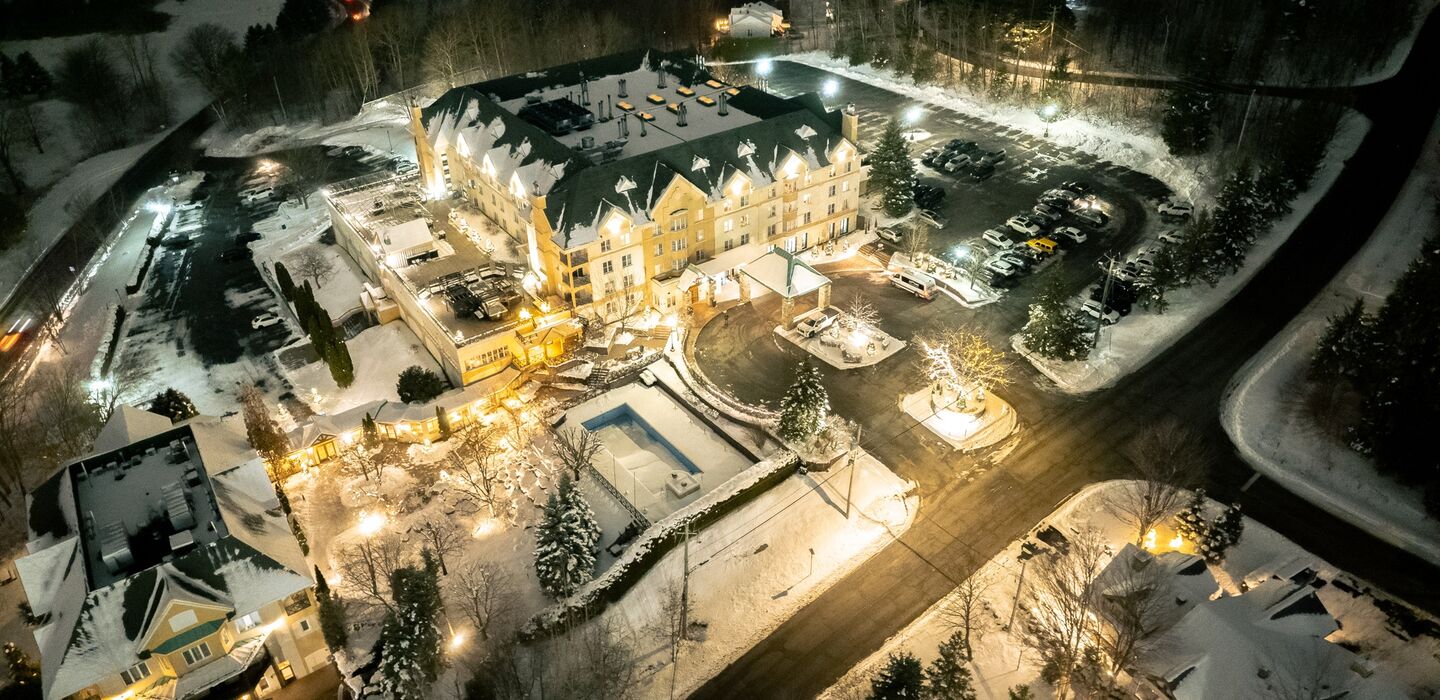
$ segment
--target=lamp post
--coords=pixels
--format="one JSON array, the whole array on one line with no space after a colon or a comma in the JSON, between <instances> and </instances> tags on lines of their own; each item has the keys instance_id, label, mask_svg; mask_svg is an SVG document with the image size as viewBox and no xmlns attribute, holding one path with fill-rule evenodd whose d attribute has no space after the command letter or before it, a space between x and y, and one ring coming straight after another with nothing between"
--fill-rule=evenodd
<instances>
[{"instance_id":1,"label":"lamp post","mask_svg":"<svg viewBox=\"0 0 1440 700\"><path fill-rule=\"evenodd\" d=\"M829 98L833 98L838 94L839 88L839 84L837 80L833 78L823 81L821 88L822 96Z\"/></svg>"},{"instance_id":2,"label":"lamp post","mask_svg":"<svg viewBox=\"0 0 1440 700\"><path fill-rule=\"evenodd\" d=\"M758 77L759 89L763 91L768 91L768 77L772 70L773 65L771 59L767 58L761 58L756 65L756 73Z\"/></svg>"},{"instance_id":3,"label":"lamp post","mask_svg":"<svg viewBox=\"0 0 1440 700\"><path fill-rule=\"evenodd\" d=\"M1048 138L1051 124L1059 118L1060 114L1060 106L1052 102L1044 105L1037 111L1039 115L1045 123L1044 137Z\"/></svg>"}]
</instances>

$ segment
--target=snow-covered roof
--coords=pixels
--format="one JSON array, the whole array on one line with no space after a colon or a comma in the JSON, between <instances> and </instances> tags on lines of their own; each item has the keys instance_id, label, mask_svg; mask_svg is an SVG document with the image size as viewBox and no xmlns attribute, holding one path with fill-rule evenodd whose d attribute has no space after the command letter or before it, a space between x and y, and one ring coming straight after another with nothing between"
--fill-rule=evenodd
<instances>
[{"instance_id":1,"label":"snow-covered roof","mask_svg":"<svg viewBox=\"0 0 1440 700\"><path fill-rule=\"evenodd\" d=\"M1338 626L1308 585L1273 579L1241 595L1224 597L1198 604L1176 624L1156 638L1138 660L1138 665L1149 677L1167 685L1175 700L1207 700L1215 698L1307 697L1404 698L1405 694L1390 680L1379 675L1364 678L1351 669L1357 658L1351 651L1323 639Z\"/></svg>"},{"instance_id":2,"label":"snow-covered roof","mask_svg":"<svg viewBox=\"0 0 1440 700\"><path fill-rule=\"evenodd\" d=\"M830 280L796 255L779 248L772 248L769 252L751 261L742 269L743 273L763 286L785 298L793 298L809 293L829 284Z\"/></svg>"},{"instance_id":3,"label":"snow-covered roof","mask_svg":"<svg viewBox=\"0 0 1440 700\"><path fill-rule=\"evenodd\" d=\"M1148 624L1167 629L1197 605L1207 600L1219 591L1219 585L1201 557L1176 551L1152 554L1129 542L1111 560L1096 579L1093 589L1101 599L1099 610L1104 617L1111 608L1107 603L1121 603L1135 595L1145 596L1144 615Z\"/></svg>"},{"instance_id":4,"label":"snow-covered roof","mask_svg":"<svg viewBox=\"0 0 1440 700\"><path fill-rule=\"evenodd\" d=\"M166 431L173 426L169 418L132 406L123 404L117 408L109 421L103 426L96 439L94 447L94 452L108 452Z\"/></svg>"},{"instance_id":5,"label":"snow-covered roof","mask_svg":"<svg viewBox=\"0 0 1440 700\"><path fill-rule=\"evenodd\" d=\"M390 227L381 231L380 245L384 253L399 253L404 254L416 250L434 247L435 240L427 222L422 218L416 218Z\"/></svg>"},{"instance_id":6,"label":"snow-covered roof","mask_svg":"<svg viewBox=\"0 0 1440 700\"><path fill-rule=\"evenodd\" d=\"M41 653L44 696L64 698L134 665L145 651L150 633L172 602L222 607L243 615L311 586L310 571L258 456L245 443L245 438L212 419L198 419L66 465L30 495L32 540L32 554L15 563L35 612L50 615L46 624L34 632ZM109 567L96 556L103 549L92 532L111 521L149 529L161 542L170 529L191 534L193 544L177 544L161 558L156 550L134 551L131 566ZM187 488L194 526L162 518L141 518L158 492L167 488ZM105 429L112 436L147 432L126 432L154 423L132 411L121 410ZM77 510L97 526L78 527ZM36 511L61 511L40 518ZM69 501L69 511L56 507Z\"/></svg>"}]
</instances>

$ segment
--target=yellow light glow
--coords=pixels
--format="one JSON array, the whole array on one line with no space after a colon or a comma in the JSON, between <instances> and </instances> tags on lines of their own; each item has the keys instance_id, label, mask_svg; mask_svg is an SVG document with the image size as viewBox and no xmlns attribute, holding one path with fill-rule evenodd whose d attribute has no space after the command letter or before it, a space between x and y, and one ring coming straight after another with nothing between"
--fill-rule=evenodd
<instances>
[{"instance_id":1,"label":"yellow light glow","mask_svg":"<svg viewBox=\"0 0 1440 700\"><path fill-rule=\"evenodd\" d=\"M375 512L362 512L357 526L357 530L363 537L369 537L379 532L385 526L387 519L383 513Z\"/></svg>"},{"instance_id":2,"label":"yellow light glow","mask_svg":"<svg viewBox=\"0 0 1440 700\"><path fill-rule=\"evenodd\" d=\"M457 632L450 642L451 651L460 649L464 644L466 640L466 635L462 632Z\"/></svg>"},{"instance_id":3,"label":"yellow light glow","mask_svg":"<svg viewBox=\"0 0 1440 700\"><path fill-rule=\"evenodd\" d=\"M543 301L536 301L536 306L541 313L549 313L551 308L549 302Z\"/></svg>"},{"instance_id":4,"label":"yellow light glow","mask_svg":"<svg viewBox=\"0 0 1440 700\"><path fill-rule=\"evenodd\" d=\"M1144 549L1153 551L1157 545L1158 532L1152 527L1145 535L1142 541L1142 546Z\"/></svg>"},{"instance_id":5,"label":"yellow light glow","mask_svg":"<svg viewBox=\"0 0 1440 700\"><path fill-rule=\"evenodd\" d=\"M528 320L532 318L531 312L526 308L521 308L518 313L520 320Z\"/></svg>"},{"instance_id":6,"label":"yellow light glow","mask_svg":"<svg viewBox=\"0 0 1440 700\"><path fill-rule=\"evenodd\" d=\"M1178 534L1168 542L1169 546L1173 549L1177 550L1183 547L1185 543L1184 539Z\"/></svg>"}]
</instances>

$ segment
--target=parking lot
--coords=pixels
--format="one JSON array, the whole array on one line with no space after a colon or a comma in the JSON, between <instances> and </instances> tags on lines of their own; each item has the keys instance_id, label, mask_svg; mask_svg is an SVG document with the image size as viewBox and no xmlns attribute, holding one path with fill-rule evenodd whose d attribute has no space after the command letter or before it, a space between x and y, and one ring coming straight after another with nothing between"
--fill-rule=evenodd
<instances>
[{"instance_id":1,"label":"parking lot","mask_svg":"<svg viewBox=\"0 0 1440 700\"><path fill-rule=\"evenodd\" d=\"M1110 256L1121 257L1156 234L1161 225L1154 214L1155 204L1173 193L1156 178L984 119L919 102L879 87L792 62L774 61L768 80L768 89L784 96L819 91L831 80L835 91L825 99L831 107L854 103L860 119L861 149L874 146L889 119L919 115L905 126L924 136L913 143L912 156L918 158L927 148L938 148L953 140L974 141L982 151L1005 150L1005 156L988 179L977 181L964 172L953 173L923 165L918 167L920 183L944 189L945 197L936 210L945 225L929 232L929 249L942 259L968 247L988 260L999 250L981 240L984 230L1005 227L1009 217L1030 212L1041 194L1067 180L1086 183L1109 218L1108 224L1088 236L1086 242L1067 246L1053 260L1017 277L1001 299L970 319L996 331L996 341L1008 346L1008 336L1022 326L1042 282L1058 279L1067 291L1078 295L1101 278L1100 261ZM1074 225L1076 220L1069 217L1054 225ZM884 248L895 251L897 244L882 242ZM1016 232L1012 235L1016 242L1026 240Z\"/></svg>"}]
</instances>

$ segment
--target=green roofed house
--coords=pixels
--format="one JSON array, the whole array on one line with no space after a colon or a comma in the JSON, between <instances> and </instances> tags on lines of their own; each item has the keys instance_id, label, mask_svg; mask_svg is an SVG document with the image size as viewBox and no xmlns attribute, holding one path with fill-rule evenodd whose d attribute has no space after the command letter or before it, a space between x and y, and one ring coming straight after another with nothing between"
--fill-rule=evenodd
<instances>
[{"instance_id":1,"label":"green roofed house","mask_svg":"<svg viewBox=\"0 0 1440 700\"><path fill-rule=\"evenodd\" d=\"M94 454L65 465L29 495L29 554L15 563L35 615L43 621L34 633L41 655L44 698L132 698L266 697L292 680L329 665L329 651L320 632L309 566L280 506L264 466L242 435L205 416L175 426L165 417L123 406L102 430Z\"/></svg>"}]
</instances>

